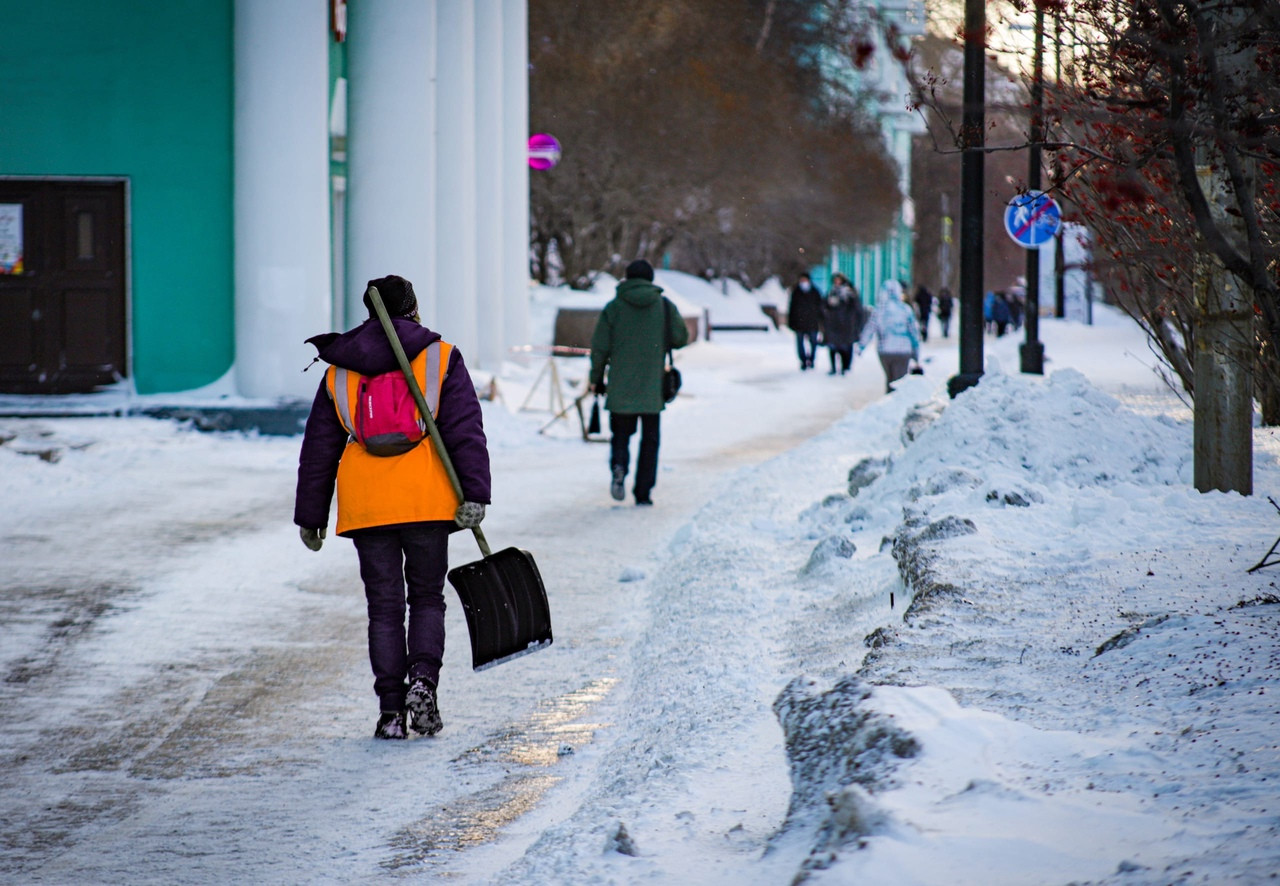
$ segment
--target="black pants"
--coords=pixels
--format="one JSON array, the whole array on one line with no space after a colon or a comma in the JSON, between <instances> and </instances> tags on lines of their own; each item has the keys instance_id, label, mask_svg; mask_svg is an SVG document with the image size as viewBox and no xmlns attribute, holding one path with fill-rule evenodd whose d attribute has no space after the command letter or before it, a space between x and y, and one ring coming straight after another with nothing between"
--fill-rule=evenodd
<instances>
[{"instance_id":1,"label":"black pants","mask_svg":"<svg viewBox=\"0 0 1280 886\"><path fill-rule=\"evenodd\" d=\"M639 425L641 433L633 491L637 501L649 501L652 488L656 483L658 455L660 440L660 413L642 414L627 414L610 412L611 446L610 468L622 468L624 475L629 471L630 459L630 440Z\"/></svg>"},{"instance_id":2,"label":"black pants","mask_svg":"<svg viewBox=\"0 0 1280 886\"><path fill-rule=\"evenodd\" d=\"M831 374L835 374L838 369L841 374L847 373L852 366L853 358L853 344L845 346L828 346L831 365Z\"/></svg>"},{"instance_id":3,"label":"black pants","mask_svg":"<svg viewBox=\"0 0 1280 886\"><path fill-rule=\"evenodd\" d=\"M812 332L796 332L797 355L802 369L813 368L818 346L819 334L816 330Z\"/></svg>"},{"instance_id":4,"label":"black pants","mask_svg":"<svg viewBox=\"0 0 1280 886\"><path fill-rule=\"evenodd\" d=\"M352 536L359 558L361 576L365 586L368 610L368 643L370 660L375 679L374 688L384 712L404 709L407 677L425 676L438 685L445 640L445 599L443 593L447 570L448 532L442 528L414 525L360 531ZM406 607L408 611L408 629L405 624Z\"/></svg>"}]
</instances>

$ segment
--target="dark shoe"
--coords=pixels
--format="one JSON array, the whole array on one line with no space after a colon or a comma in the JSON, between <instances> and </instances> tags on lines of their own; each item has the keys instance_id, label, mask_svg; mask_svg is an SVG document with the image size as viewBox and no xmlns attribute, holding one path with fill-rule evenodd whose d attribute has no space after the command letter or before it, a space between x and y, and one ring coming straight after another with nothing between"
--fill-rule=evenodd
<instances>
[{"instance_id":1,"label":"dark shoe","mask_svg":"<svg viewBox=\"0 0 1280 886\"><path fill-rule=\"evenodd\" d=\"M833 376L837 374L837 370L833 368L833 369L829 370L828 375L829 375Z\"/></svg>"},{"instance_id":2,"label":"dark shoe","mask_svg":"<svg viewBox=\"0 0 1280 886\"><path fill-rule=\"evenodd\" d=\"M622 467L612 467L612 480L610 489L610 493L613 499L617 501L623 501L625 498L625 487L624 489L625 471Z\"/></svg>"},{"instance_id":3,"label":"dark shoe","mask_svg":"<svg viewBox=\"0 0 1280 886\"><path fill-rule=\"evenodd\" d=\"M383 711L380 715L374 735L374 739L395 740L403 740L407 738L405 727L405 712L389 712Z\"/></svg>"},{"instance_id":4,"label":"dark shoe","mask_svg":"<svg viewBox=\"0 0 1280 886\"><path fill-rule=\"evenodd\" d=\"M442 729L442 720L438 711L436 687L431 681L423 677L412 679L406 698L406 705L409 715L409 725L417 734L434 735Z\"/></svg>"},{"instance_id":5,"label":"dark shoe","mask_svg":"<svg viewBox=\"0 0 1280 886\"><path fill-rule=\"evenodd\" d=\"M650 497L643 497L637 496L635 502L637 506L652 506L653 503Z\"/></svg>"}]
</instances>

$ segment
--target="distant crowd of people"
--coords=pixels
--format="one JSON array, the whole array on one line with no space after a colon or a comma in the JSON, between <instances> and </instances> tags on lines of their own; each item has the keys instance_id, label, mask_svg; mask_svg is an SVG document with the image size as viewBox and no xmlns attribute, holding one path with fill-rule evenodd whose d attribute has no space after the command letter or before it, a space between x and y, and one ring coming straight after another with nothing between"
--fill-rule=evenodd
<instances>
[{"instance_id":1,"label":"distant crowd of people","mask_svg":"<svg viewBox=\"0 0 1280 886\"><path fill-rule=\"evenodd\" d=\"M823 346L829 351L830 375L846 374L852 370L855 345L859 355L874 338L886 378L886 389L892 391L892 383L911 371L919 371L919 345L929 339L931 317L936 317L938 330L943 338L949 338L956 300L948 287L942 287L936 295L921 283L908 303L905 295L907 287L904 281L888 280L881 285L874 310L868 311L857 290L844 274L834 273L830 291L824 296L808 274L801 274L789 297L787 324L796 335L797 354L802 372L815 368L817 351ZM1010 288L985 292L983 304L984 331L999 337L1022 328L1026 307L1025 289L1020 282Z\"/></svg>"},{"instance_id":2,"label":"distant crowd of people","mask_svg":"<svg viewBox=\"0 0 1280 886\"><path fill-rule=\"evenodd\" d=\"M819 347L827 348L830 364L829 375L846 375L852 370L855 346L860 355L874 339L886 380L886 391L893 391L893 383L910 372L919 372L919 349L922 342L927 341L929 317L936 312L943 337L948 337L954 302L950 290L943 288L936 297L923 285L918 287L911 306L905 301L905 285L898 280L887 280L882 284L873 310L868 310L857 290L843 274L833 274L830 291L824 296L808 274L801 274L789 297L787 323L796 336L797 355L802 371L815 369Z\"/></svg>"}]
</instances>

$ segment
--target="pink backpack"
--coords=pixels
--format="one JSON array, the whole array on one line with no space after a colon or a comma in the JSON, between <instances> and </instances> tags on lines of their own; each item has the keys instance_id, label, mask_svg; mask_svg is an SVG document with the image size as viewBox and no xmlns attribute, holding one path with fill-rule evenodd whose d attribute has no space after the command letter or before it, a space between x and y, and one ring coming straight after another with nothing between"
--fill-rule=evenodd
<instances>
[{"instance_id":1,"label":"pink backpack","mask_svg":"<svg viewBox=\"0 0 1280 886\"><path fill-rule=\"evenodd\" d=\"M374 376L362 376L358 385L355 404L347 404L341 396L339 403L339 413L349 434L372 455L382 457L401 455L415 448L426 435L426 425L421 416L404 376L399 369ZM346 370L339 367L335 379L337 391L346 392Z\"/></svg>"}]
</instances>

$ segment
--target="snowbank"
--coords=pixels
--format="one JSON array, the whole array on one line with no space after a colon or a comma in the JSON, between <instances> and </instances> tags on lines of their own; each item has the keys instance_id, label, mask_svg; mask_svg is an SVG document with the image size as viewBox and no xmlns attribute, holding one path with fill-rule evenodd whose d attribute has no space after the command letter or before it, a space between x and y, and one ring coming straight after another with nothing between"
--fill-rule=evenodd
<instances>
[{"instance_id":1,"label":"snowbank","mask_svg":"<svg viewBox=\"0 0 1280 886\"><path fill-rule=\"evenodd\" d=\"M810 784L798 778L794 795L820 808L802 875L838 866L837 882L952 883L1105 882L1262 881L1280 867L1277 815L1280 751L1273 725L1280 720L1280 603L1273 574L1247 572L1275 538L1276 513L1265 497L1197 493L1191 486L1190 425L1162 414L1142 415L1095 388L1076 370L1062 370L1043 380L992 373L953 402L935 399L907 413L898 437L854 466L848 495L829 497L802 516L818 536L847 532L860 554L830 561L831 582L856 582L872 561L894 557L904 598L901 620L869 634L856 689L867 696L846 718L884 717L921 747L911 758L845 779L815 800ZM1258 490L1280 488L1274 434L1259 431ZM812 744L791 769L819 768L850 759L846 742L832 742L815 761ZM807 728L784 720L789 748ZM868 792L849 800L850 784Z\"/></svg>"}]
</instances>

